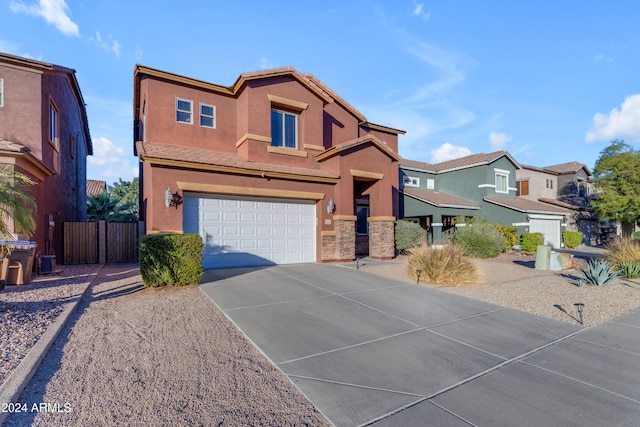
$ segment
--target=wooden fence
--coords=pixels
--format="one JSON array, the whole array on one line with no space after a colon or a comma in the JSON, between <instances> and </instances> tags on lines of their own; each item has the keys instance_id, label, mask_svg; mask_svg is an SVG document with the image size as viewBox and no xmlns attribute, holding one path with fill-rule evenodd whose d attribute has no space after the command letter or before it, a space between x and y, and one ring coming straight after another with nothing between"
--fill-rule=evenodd
<instances>
[{"instance_id":1,"label":"wooden fence","mask_svg":"<svg viewBox=\"0 0 640 427\"><path fill-rule=\"evenodd\" d=\"M138 262L138 242L142 223L108 223L104 221L98 222L64 222L63 227L63 240L64 264L86 264L107 263Z\"/></svg>"}]
</instances>

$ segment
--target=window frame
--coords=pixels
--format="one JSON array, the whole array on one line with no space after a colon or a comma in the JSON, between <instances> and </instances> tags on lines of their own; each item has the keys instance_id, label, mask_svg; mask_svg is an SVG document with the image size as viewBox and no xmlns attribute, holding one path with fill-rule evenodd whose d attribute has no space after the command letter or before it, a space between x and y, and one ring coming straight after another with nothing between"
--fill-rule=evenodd
<instances>
[{"instance_id":1,"label":"window frame","mask_svg":"<svg viewBox=\"0 0 640 427\"><path fill-rule=\"evenodd\" d=\"M4 79L2 78L0 78L0 107L3 107L4 105L4 100L5 96L4 89Z\"/></svg>"},{"instance_id":2,"label":"window frame","mask_svg":"<svg viewBox=\"0 0 640 427\"><path fill-rule=\"evenodd\" d=\"M524 180L520 180L516 181L516 196L528 196L529 194L529 180L527 179L522 179ZM523 186L523 182L527 184L523 187L526 187L526 193L522 192Z\"/></svg>"},{"instance_id":3,"label":"window frame","mask_svg":"<svg viewBox=\"0 0 640 427\"><path fill-rule=\"evenodd\" d=\"M200 127L210 128L211 129L215 129L216 127L216 106L214 105L200 102L199 105L199 123ZM212 122L212 126L206 125L205 126L202 122L203 118L210 118ZM203 113L203 107L208 107L212 109L212 115L208 115Z\"/></svg>"},{"instance_id":4,"label":"window frame","mask_svg":"<svg viewBox=\"0 0 640 427\"><path fill-rule=\"evenodd\" d=\"M405 175L404 180L404 186L407 187L415 187L419 188L420 186L420 178L407 175Z\"/></svg>"},{"instance_id":5,"label":"window frame","mask_svg":"<svg viewBox=\"0 0 640 427\"><path fill-rule=\"evenodd\" d=\"M49 141L57 152L59 149L59 110L53 101L54 100L50 100L49 111Z\"/></svg>"},{"instance_id":6,"label":"window frame","mask_svg":"<svg viewBox=\"0 0 640 427\"><path fill-rule=\"evenodd\" d=\"M271 115L271 146L290 149L297 150L299 145L299 114L291 111L278 108L272 107L270 117ZM294 122L294 146L292 147L286 145L286 116L291 116L295 119ZM281 133L282 139L278 145L274 140L273 117L274 112L281 114L282 119L281 122L282 127L281 128L282 132Z\"/></svg>"},{"instance_id":7,"label":"window frame","mask_svg":"<svg viewBox=\"0 0 640 427\"><path fill-rule=\"evenodd\" d=\"M175 107L176 115L176 122L179 123L193 125L193 100L182 98L176 97ZM179 102L184 102L188 103L190 107L189 111L183 110L179 108ZM180 120L179 115L180 113L184 114L188 114L189 119L188 121Z\"/></svg>"},{"instance_id":8,"label":"window frame","mask_svg":"<svg viewBox=\"0 0 640 427\"><path fill-rule=\"evenodd\" d=\"M504 194L508 194L509 192L509 173L507 172L495 170L495 192L497 193ZM499 178L504 178L504 190L500 189L499 182Z\"/></svg>"}]
</instances>

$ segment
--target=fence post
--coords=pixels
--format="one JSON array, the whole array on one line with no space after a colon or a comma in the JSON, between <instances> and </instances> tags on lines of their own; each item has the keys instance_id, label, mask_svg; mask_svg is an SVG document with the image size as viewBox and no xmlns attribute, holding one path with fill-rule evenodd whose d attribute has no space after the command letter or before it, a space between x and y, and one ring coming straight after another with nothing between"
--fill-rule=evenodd
<instances>
[{"instance_id":1,"label":"fence post","mask_svg":"<svg viewBox=\"0 0 640 427\"><path fill-rule=\"evenodd\" d=\"M106 264L106 221L102 220L99 220L98 225L99 228L98 233L98 258L99 264Z\"/></svg>"}]
</instances>

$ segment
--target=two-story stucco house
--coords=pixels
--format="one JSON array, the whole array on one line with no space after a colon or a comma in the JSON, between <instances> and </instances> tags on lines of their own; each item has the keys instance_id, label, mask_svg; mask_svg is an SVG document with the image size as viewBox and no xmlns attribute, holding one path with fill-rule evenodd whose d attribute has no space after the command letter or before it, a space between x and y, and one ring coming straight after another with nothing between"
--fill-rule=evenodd
<instances>
[{"instance_id":1,"label":"two-story stucco house","mask_svg":"<svg viewBox=\"0 0 640 427\"><path fill-rule=\"evenodd\" d=\"M564 208L569 211L566 230L579 231L583 232L583 244L594 245L599 243L600 225L598 218L594 215L589 203L589 199L593 194L591 179L592 171L585 165L576 161L543 167L538 167L527 165L516 171L518 196L527 199L537 201Z\"/></svg>"},{"instance_id":2,"label":"two-story stucco house","mask_svg":"<svg viewBox=\"0 0 640 427\"><path fill-rule=\"evenodd\" d=\"M241 74L231 86L223 86L138 65L134 69L135 154L140 160L141 219L145 220L147 233L167 232L194 233L201 235L205 244L203 267L210 268L288 263L341 261L354 260L357 247L374 258L387 259L394 256L394 222L398 214L398 137L403 131L371 123L358 111L312 75L301 73L290 67Z\"/></svg>"},{"instance_id":3,"label":"two-story stucco house","mask_svg":"<svg viewBox=\"0 0 640 427\"><path fill-rule=\"evenodd\" d=\"M30 239L36 242L40 253L50 255L62 253L62 223L66 221L82 221L86 219L86 156L93 154L84 101L73 69L7 54L0 52L0 163L9 164L31 177L36 183L28 190L36 200L37 210L34 214L37 226L35 233ZM16 239L23 239L27 236L15 235Z\"/></svg>"},{"instance_id":4,"label":"two-story stucco house","mask_svg":"<svg viewBox=\"0 0 640 427\"><path fill-rule=\"evenodd\" d=\"M561 207L517 197L516 172L522 167L506 150L497 152L476 154L437 164L431 164L404 159L400 160L400 179L401 205L400 214L402 218L418 221L425 231L425 242L430 243L438 243L444 241L456 228L455 218L459 216L468 217L482 217L493 223L518 226L520 232L542 232L545 237L545 242L555 247L561 247L561 234L568 211Z\"/></svg>"}]
</instances>

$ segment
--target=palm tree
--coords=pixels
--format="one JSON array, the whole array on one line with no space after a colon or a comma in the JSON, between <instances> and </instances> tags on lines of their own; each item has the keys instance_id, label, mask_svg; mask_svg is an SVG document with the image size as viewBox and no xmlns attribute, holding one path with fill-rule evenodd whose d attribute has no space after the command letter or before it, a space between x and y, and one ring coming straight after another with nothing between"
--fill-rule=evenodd
<instances>
[{"instance_id":1,"label":"palm tree","mask_svg":"<svg viewBox=\"0 0 640 427\"><path fill-rule=\"evenodd\" d=\"M87 221L95 221L104 220L108 222L137 222L137 216L133 211L135 210L135 206L128 202L124 202L114 198L106 191L98 195L87 198Z\"/></svg>"},{"instance_id":2,"label":"palm tree","mask_svg":"<svg viewBox=\"0 0 640 427\"><path fill-rule=\"evenodd\" d=\"M32 235L36 228L36 223L33 214L36 209L36 203L34 198L26 191L26 187L36 183L26 175L15 169L15 165L5 164L0 164L0 239L7 240L13 239L13 233L20 233L28 236Z\"/></svg>"}]
</instances>

